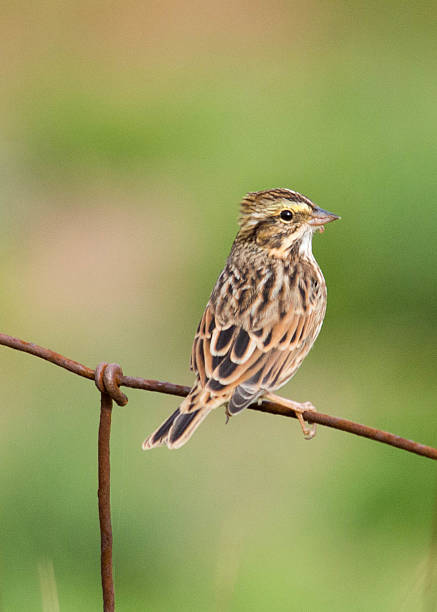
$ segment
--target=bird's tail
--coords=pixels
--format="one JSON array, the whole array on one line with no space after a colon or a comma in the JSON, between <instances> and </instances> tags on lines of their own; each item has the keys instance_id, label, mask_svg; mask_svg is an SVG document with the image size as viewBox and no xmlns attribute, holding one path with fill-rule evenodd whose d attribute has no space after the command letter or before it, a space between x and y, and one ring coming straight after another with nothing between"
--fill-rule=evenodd
<instances>
[{"instance_id":1,"label":"bird's tail","mask_svg":"<svg viewBox=\"0 0 437 612\"><path fill-rule=\"evenodd\" d=\"M148 450L166 444L169 449L176 449L181 447L190 439L194 432L201 423L208 415L213 408L208 407L202 407L192 412L181 412L179 408L154 432L146 438L142 446L143 450Z\"/></svg>"}]
</instances>

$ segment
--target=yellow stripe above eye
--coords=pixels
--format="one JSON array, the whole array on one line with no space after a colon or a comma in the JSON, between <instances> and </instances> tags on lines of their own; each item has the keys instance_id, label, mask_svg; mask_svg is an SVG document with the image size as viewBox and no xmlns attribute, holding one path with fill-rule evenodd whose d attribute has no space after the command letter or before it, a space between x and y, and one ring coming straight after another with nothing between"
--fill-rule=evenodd
<instances>
[{"instance_id":1,"label":"yellow stripe above eye","mask_svg":"<svg viewBox=\"0 0 437 612\"><path fill-rule=\"evenodd\" d=\"M310 206L305 203L297 202L292 202L283 201L284 207L284 209L288 209L294 212L299 213L299 212L304 213L308 213L311 211Z\"/></svg>"}]
</instances>

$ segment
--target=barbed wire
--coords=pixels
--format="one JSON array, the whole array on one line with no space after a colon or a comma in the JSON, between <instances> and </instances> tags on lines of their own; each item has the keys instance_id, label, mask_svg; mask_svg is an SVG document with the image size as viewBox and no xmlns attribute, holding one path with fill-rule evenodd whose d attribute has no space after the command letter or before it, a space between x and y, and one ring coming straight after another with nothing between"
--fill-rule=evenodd
<instances>
[{"instance_id":1,"label":"barbed wire","mask_svg":"<svg viewBox=\"0 0 437 612\"><path fill-rule=\"evenodd\" d=\"M102 362L94 370L76 361L70 359L50 349L4 334L0 332L0 344L41 358L80 376L94 381L101 394L99 432L98 437L98 502L101 542L101 576L104 612L114 612L115 606L112 559L112 533L110 499L110 442L112 407L113 400L120 406L127 405L128 397L120 390L120 386L151 391L183 397L189 393L189 387L168 382L125 376L119 364ZM344 419L310 410L303 413L303 418L310 423L315 423L377 441L426 457L437 460L437 449L384 431ZM248 407L249 409L288 417L296 418L295 412L286 406L269 401L263 401Z\"/></svg>"}]
</instances>

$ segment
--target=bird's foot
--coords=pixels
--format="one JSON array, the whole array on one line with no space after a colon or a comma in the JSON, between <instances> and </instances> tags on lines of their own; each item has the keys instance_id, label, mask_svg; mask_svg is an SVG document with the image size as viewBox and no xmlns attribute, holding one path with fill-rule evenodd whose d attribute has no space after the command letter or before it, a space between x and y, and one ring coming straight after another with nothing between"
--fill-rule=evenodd
<instances>
[{"instance_id":1,"label":"bird's foot","mask_svg":"<svg viewBox=\"0 0 437 612\"><path fill-rule=\"evenodd\" d=\"M270 393L263 395L263 399L276 403L282 406L287 407L294 411L299 422L305 439L310 440L316 435L316 423L307 424L302 416L304 412L316 411L315 407L313 406L311 402L306 402L300 403L287 399L275 394Z\"/></svg>"}]
</instances>

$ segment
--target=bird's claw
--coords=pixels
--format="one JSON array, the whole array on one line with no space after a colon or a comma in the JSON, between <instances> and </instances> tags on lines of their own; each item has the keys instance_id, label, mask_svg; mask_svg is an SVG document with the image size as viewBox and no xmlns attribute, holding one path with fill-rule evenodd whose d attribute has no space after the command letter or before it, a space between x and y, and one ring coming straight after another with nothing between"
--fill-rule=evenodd
<instances>
[{"instance_id":1,"label":"bird's claw","mask_svg":"<svg viewBox=\"0 0 437 612\"><path fill-rule=\"evenodd\" d=\"M308 401L301 404L302 412L296 411L297 417L301 426L304 437L307 440L311 440L316 435L317 431L317 427L315 423L311 423L307 428L308 423L304 420L303 416L303 412L307 411L309 412L313 411L314 413L316 410L314 406L311 402Z\"/></svg>"}]
</instances>

